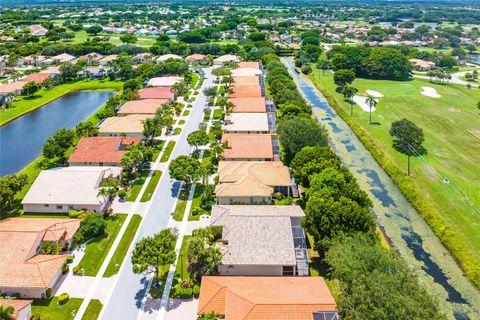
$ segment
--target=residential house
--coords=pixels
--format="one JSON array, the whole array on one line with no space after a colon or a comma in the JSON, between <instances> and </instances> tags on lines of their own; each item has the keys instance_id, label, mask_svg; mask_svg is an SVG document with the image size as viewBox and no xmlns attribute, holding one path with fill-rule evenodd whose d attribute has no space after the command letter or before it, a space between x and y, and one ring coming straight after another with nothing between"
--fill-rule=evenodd
<instances>
[{"instance_id":1,"label":"residential house","mask_svg":"<svg viewBox=\"0 0 480 320\"><path fill-rule=\"evenodd\" d=\"M100 66L104 66L111 62L115 61L117 59L117 55L116 54L112 54L104 57L98 61L100 65Z\"/></svg>"},{"instance_id":2,"label":"residential house","mask_svg":"<svg viewBox=\"0 0 480 320\"><path fill-rule=\"evenodd\" d=\"M69 62L73 63L76 59L76 57L66 53L61 53L63 54L60 54L51 58L51 59L53 62L54 63L64 63Z\"/></svg>"},{"instance_id":3,"label":"residential house","mask_svg":"<svg viewBox=\"0 0 480 320\"><path fill-rule=\"evenodd\" d=\"M193 54L186 57L186 59L187 61L192 62L201 61L206 59L206 56L202 54Z\"/></svg>"},{"instance_id":4,"label":"residential house","mask_svg":"<svg viewBox=\"0 0 480 320\"><path fill-rule=\"evenodd\" d=\"M41 55L36 56L34 55L30 55L19 59L18 63L17 61L17 66L28 65L36 66L40 66L44 64L43 62L47 59L45 56Z\"/></svg>"},{"instance_id":5,"label":"residential house","mask_svg":"<svg viewBox=\"0 0 480 320\"><path fill-rule=\"evenodd\" d=\"M30 300L8 299L1 299L0 297L0 306L3 306L4 310L5 309L11 306L14 310L13 314L11 315L13 319L18 320L30 320L32 316L31 305L33 301L34 300Z\"/></svg>"},{"instance_id":6,"label":"residential house","mask_svg":"<svg viewBox=\"0 0 480 320\"><path fill-rule=\"evenodd\" d=\"M139 99L166 99L170 101L174 99L174 94L171 89L170 87L158 87L154 88L144 88L139 90Z\"/></svg>"},{"instance_id":7,"label":"residential house","mask_svg":"<svg viewBox=\"0 0 480 320\"><path fill-rule=\"evenodd\" d=\"M279 160L279 152L277 147L274 153L274 145L278 147L278 138L276 135L266 134L226 134L228 133L222 135L222 142L225 146L221 156L222 160L233 161L268 161Z\"/></svg>"},{"instance_id":8,"label":"residential house","mask_svg":"<svg viewBox=\"0 0 480 320\"><path fill-rule=\"evenodd\" d=\"M304 213L299 205L217 205L212 207L212 214L210 220L211 226L222 226L222 239L216 244L222 253L222 259L218 266L218 271L221 276L309 276L309 271L306 240L301 223Z\"/></svg>"},{"instance_id":9,"label":"residential house","mask_svg":"<svg viewBox=\"0 0 480 320\"><path fill-rule=\"evenodd\" d=\"M73 166L50 169L41 171L22 201L24 212L38 212L49 213L68 212L73 209L78 210L85 209L91 211L102 212L106 207L108 200L98 194L104 180L108 178L120 178L122 169L118 167Z\"/></svg>"},{"instance_id":10,"label":"residential house","mask_svg":"<svg viewBox=\"0 0 480 320\"><path fill-rule=\"evenodd\" d=\"M238 68L233 70L232 71L232 77L243 77L250 76L248 77L256 76L258 76L257 77L262 75L262 71L260 69L250 68Z\"/></svg>"},{"instance_id":11,"label":"residential house","mask_svg":"<svg viewBox=\"0 0 480 320\"><path fill-rule=\"evenodd\" d=\"M240 58L234 55L223 55L213 60L214 67L215 66L223 66L223 64L231 62L237 63L240 62Z\"/></svg>"},{"instance_id":12,"label":"residential house","mask_svg":"<svg viewBox=\"0 0 480 320\"><path fill-rule=\"evenodd\" d=\"M152 78L148 80L147 85L149 87L171 87L177 83L183 82L183 78L178 76L165 76L163 77L158 77Z\"/></svg>"},{"instance_id":13,"label":"residential house","mask_svg":"<svg viewBox=\"0 0 480 320\"><path fill-rule=\"evenodd\" d=\"M257 84L251 84L253 85L244 86L246 85L238 86L234 85L232 89L232 91L229 95L230 98L244 98L263 97L264 95L261 86Z\"/></svg>"},{"instance_id":14,"label":"residential house","mask_svg":"<svg viewBox=\"0 0 480 320\"><path fill-rule=\"evenodd\" d=\"M118 117L111 117L104 120L99 126L99 135L102 136L123 136L121 135L132 136L143 137L143 125L145 120L152 117L152 115L146 114L131 114L126 116Z\"/></svg>"},{"instance_id":15,"label":"residential house","mask_svg":"<svg viewBox=\"0 0 480 320\"><path fill-rule=\"evenodd\" d=\"M428 71L434 68L435 67L435 63L431 61L428 61L420 59L410 59L409 61L411 62L414 69L414 70L421 71Z\"/></svg>"},{"instance_id":16,"label":"residential house","mask_svg":"<svg viewBox=\"0 0 480 320\"><path fill-rule=\"evenodd\" d=\"M119 166L121 158L127 151L130 146L140 143L141 139L140 137L85 137L80 139L68 161L70 166Z\"/></svg>"},{"instance_id":17,"label":"residential house","mask_svg":"<svg viewBox=\"0 0 480 320\"><path fill-rule=\"evenodd\" d=\"M261 86L261 78L257 75L253 76L238 76L234 77L234 87L249 86L257 85Z\"/></svg>"},{"instance_id":18,"label":"residential house","mask_svg":"<svg viewBox=\"0 0 480 320\"><path fill-rule=\"evenodd\" d=\"M88 78L98 79L102 79L106 77L107 73L105 69L101 66L87 66L82 70L77 73L78 76Z\"/></svg>"},{"instance_id":19,"label":"residential house","mask_svg":"<svg viewBox=\"0 0 480 320\"><path fill-rule=\"evenodd\" d=\"M124 116L132 114L144 114L154 116L156 112L156 110L169 102L169 99L143 99L141 100L134 100L125 102L117 111L117 116Z\"/></svg>"},{"instance_id":20,"label":"residential house","mask_svg":"<svg viewBox=\"0 0 480 320\"><path fill-rule=\"evenodd\" d=\"M67 258L66 254L51 255L39 253L39 248L42 242L56 242L62 247L70 247L73 237L80 225L80 219L38 218L8 218L0 221L0 276L0 292L7 292L19 293L22 298L45 298L45 293L48 288L53 288L60 277ZM28 307L28 302L20 303L17 309L19 313L23 308ZM23 313L29 313L27 308Z\"/></svg>"},{"instance_id":21,"label":"residential house","mask_svg":"<svg viewBox=\"0 0 480 320\"><path fill-rule=\"evenodd\" d=\"M198 315L207 314L213 312L220 315L224 319L249 320L285 319L298 320L338 320L335 301L322 277L235 277L203 276L197 311Z\"/></svg>"},{"instance_id":22,"label":"residential house","mask_svg":"<svg viewBox=\"0 0 480 320\"><path fill-rule=\"evenodd\" d=\"M0 85L0 93L6 94L11 93L17 96L22 94L23 86L28 82L24 81L17 81L9 83Z\"/></svg>"},{"instance_id":23,"label":"residential house","mask_svg":"<svg viewBox=\"0 0 480 320\"><path fill-rule=\"evenodd\" d=\"M279 192L286 196L292 195L292 183L288 168L280 161L264 161L260 162L254 161L220 161L218 167L219 183L215 190L217 203L225 205L230 204L270 204L275 193Z\"/></svg>"},{"instance_id":24,"label":"residential house","mask_svg":"<svg viewBox=\"0 0 480 320\"><path fill-rule=\"evenodd\" d=\"M168 59L181 60L182 60L182 57L178 55L174 54L164 54L166 55L162 55L155 60L158 62L164 62L168 60Z\"/></svg>"},{"instance_id":25,"label":"residential house","mask_svg":"<svg viewBox=\"0 0 480 320\"><path fill-rule=\"evenodd\" d=\"M250 133L263 134L271 132L271 128L269 124L269 115L266 113L232 113L225 118L225 123L223 129L225 133Z\"/></svg>"},{"instance_id":26,"label":"residential house","mask_svg":"<svg viewBox=\"0 0 480 320\"><path fill-rule=\"evenodd\" d=\"M238 69L244 68L261 69L262 67L262 66L261 62L247 61L243 62L239 62L236 67Z\"/></svg>"},{"instance_id":27,"label":"residential house","mask_svg":"<svg viewBox=\"0 0 480 320\"><path fill-rule=\"evenodd\" d=\"M254 97L252 98L229 98L229 101L233 103L234 106L232 112L235 113L263 113L267 112L266 101L264 97Z\"/></svg>"},{"instance_id":28,"label":"residential house","mask_svg":"<svg viewBox=\"0 0 480 320\"><path fill-rule=\"evenodd\" d=\"M105 57L104 56L104 55L94 52L83 55L77 58L76 61L86 61L88 65L89 64L96 64Z\"/></svg>"},{"instance_id":29,"label":"residential house","mask_svg":"<svg viewBox=\"0 0 480 320\"><path fill-rule=\"evenodd\" d=\"M154 57L149 53L138 53L134 58L134 60L138 61L139 63L143 63L150 62L154 60Z\"/></svg>"},{"instance_id":30,"label":"residential house","mask_svg":"<svg viewBox=\"0 0 480 320\"><path fill-rule=\"evenodd\" d=\"M42 84L45 80L52 77L52 75L48 73L32 73L22 80L26 82L26 83L30 82L34 82L38 84Z\"/></svg>"},{"instance_id":31,"label":"residential house","mask_svg":"<svg viewBox=\"0 0 480 320\"><path fill-rule=\"evenodd\" d=\"M30 33L35 36L44 36L48 31L49 30L40 25L32 25L30 26L29 27Z\"/></svg>"}]
</instances>

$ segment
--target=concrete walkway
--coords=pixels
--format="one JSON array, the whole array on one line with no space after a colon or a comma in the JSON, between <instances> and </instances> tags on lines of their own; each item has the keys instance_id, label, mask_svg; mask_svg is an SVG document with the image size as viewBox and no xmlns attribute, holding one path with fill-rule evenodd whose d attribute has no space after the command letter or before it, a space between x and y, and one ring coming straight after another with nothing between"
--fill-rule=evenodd
<instances>
[{"instance_id":1,"label":"concrete walkway","mask_svg":"<svg viewBox=\"0 0 480 320\"><path fill-rule=\"evenodd\" d=\"M309 79L298 74L291 59L282 58L282 62L287 66L290 73L301 92L314 108L313 112L318 121L323 124L329 133L330 143L333 149L355 177L364 191L368 193L374 205L375 216L377 223L384 232L400 255L417 274L422 285L437 298L442 309L451 319L480 319L480 294L464 275L462 270L422 218L406 199L383 169L379 165L346 123L337 115L334 109L330 107L325 98Z\"/></svg>"}]
</instances>

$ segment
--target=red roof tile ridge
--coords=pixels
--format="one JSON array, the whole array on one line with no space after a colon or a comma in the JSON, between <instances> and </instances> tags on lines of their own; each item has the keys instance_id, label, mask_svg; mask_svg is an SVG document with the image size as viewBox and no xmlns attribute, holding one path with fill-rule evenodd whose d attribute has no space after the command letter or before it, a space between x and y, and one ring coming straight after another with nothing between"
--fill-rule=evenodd
<instances>
[{"instance_id":1,"label":"red roof tile ridge","mask_svg":"<svg viewBox=\"0 0 480 320\"><path fill-rule=\"evenodd\" d=\"M214 300L223 288L226 288L227 286L219 284L219 283L210 278L203 278L202 280L203 282L208 281L218 286L218 289L216 293L205 303L204 307L200 310L199 309L199 313L202 313L205 308L210 304L210 302ZM228 291L228 288L227 289Z\"/></svg>"}]
</instances>

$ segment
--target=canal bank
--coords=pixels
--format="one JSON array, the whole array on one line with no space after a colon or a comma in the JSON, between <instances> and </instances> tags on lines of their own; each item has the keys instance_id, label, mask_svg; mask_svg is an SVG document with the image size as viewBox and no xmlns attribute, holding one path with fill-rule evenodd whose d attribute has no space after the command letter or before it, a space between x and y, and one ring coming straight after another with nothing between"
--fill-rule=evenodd
<instances>
[{"instance_id":1,"label":"canal bank","mask_svg":"<svg viewBox=\"0 0 480 320\"><path fill-rule=\"evenodd\" d=\"M342 161L350 170L364 190L368 193L373 202L377 222L384 231L394 247L405 260L417 273L422 284L439 300L442 309L451 319L480 319L480 294L464 275L461 269L456 262L415 209L411 206L386 173L379 165L346 123L335 112L328 104L326 100L310 81L297 73L291 59L282 58L282 62L285 64L304 97L314 106L314 115L329 131L331 146L340 157Z\"/></svg>"}]
</instances>

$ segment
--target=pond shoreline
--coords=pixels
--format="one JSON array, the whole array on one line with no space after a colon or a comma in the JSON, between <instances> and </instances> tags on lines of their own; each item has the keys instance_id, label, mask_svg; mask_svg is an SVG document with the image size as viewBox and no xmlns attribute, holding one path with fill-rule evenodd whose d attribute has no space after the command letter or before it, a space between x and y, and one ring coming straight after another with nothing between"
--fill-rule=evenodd
<instances>
[{"instance_id":1,"label":"pond shoreline","mask_svg":"<svg viewBox=\"0 0 480 320\"><path fill-rule=\"evenodd\" d=\"M32 103L32 106L16 114L11 115L4 120L2 114L10 111L14 112L18 108L22 108L22 106L15 106L6 110L0 111L0 127L1 127L11 122L56 100L70 93L81 91L118 91L121 89L123 82L104 80L81 80L79 81L71 82L60 85L49 89L43 88L36 93L37 94L40 92L46 95L52 95L36 104ZM21 96L21 100L14 101L13 104L26 103L32 100L27 97ZM58 91L53 94L52 91Z\"/></svg>"}]
</instances>

